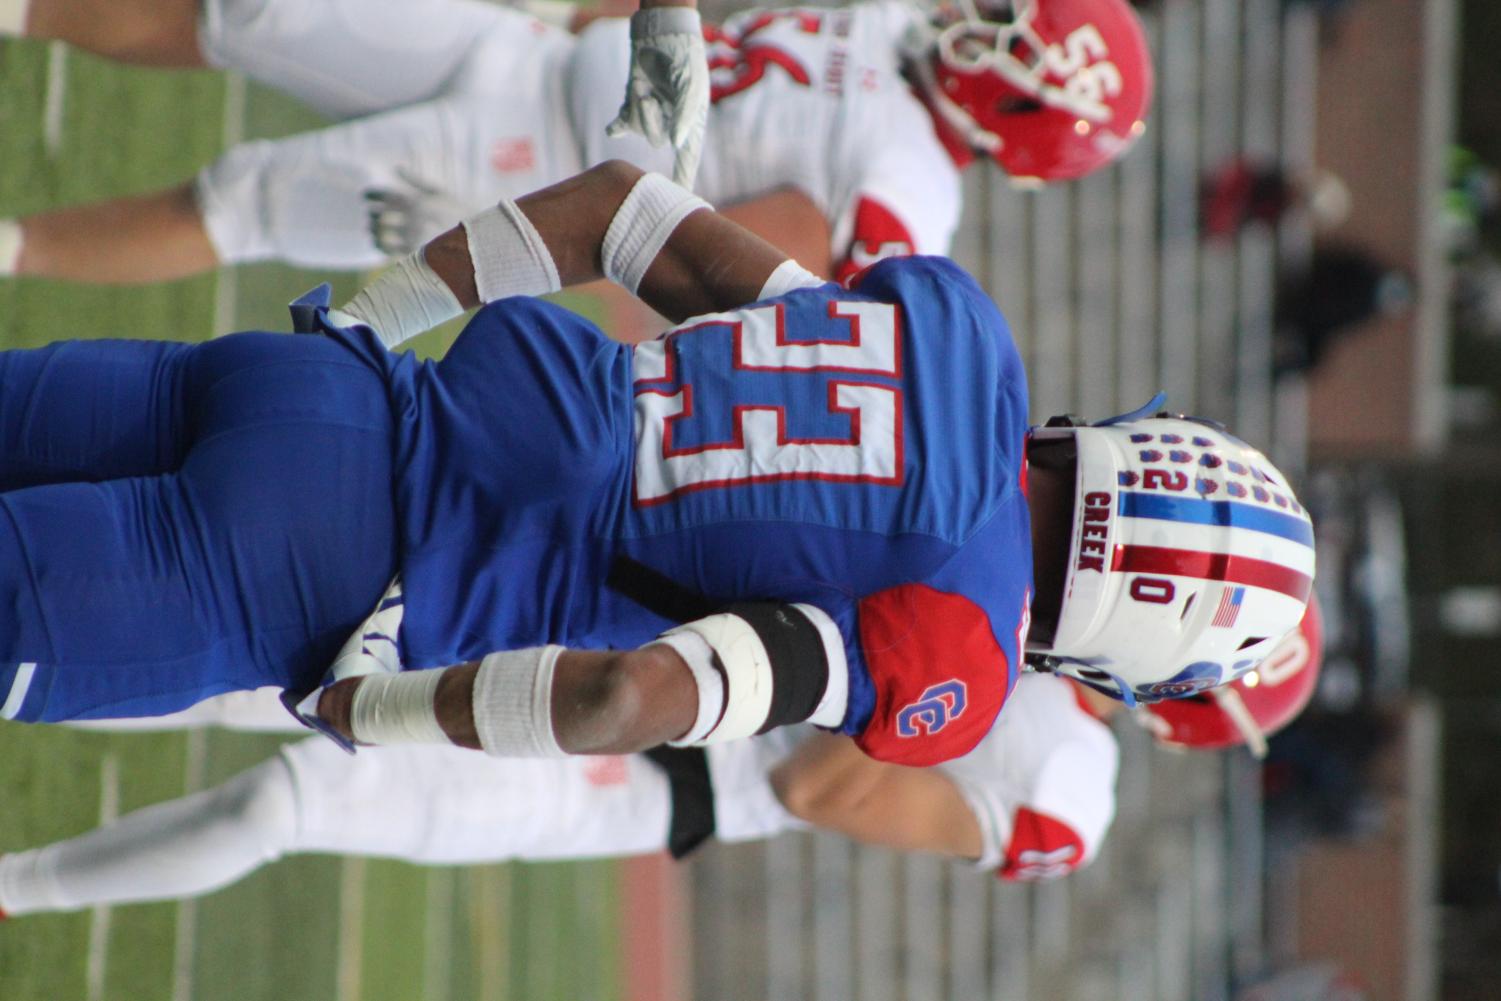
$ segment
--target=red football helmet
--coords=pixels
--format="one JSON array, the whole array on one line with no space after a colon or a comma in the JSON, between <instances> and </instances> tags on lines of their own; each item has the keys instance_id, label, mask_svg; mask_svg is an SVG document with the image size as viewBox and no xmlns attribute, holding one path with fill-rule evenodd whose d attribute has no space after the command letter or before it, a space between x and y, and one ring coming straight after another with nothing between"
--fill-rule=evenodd
<instances>
[{"instance_id":1,"label":"red football helmet","mask_svg":"<svg viewBox=\"0 0 1501 1001\"><path fill-rule=\"evenodd\" d=\"M1309 604L1297 630L1289 634L1256 669L1229 684L1185 698L1152 703L1144 707L1146 725L1164 744L1213 750L1245 743L1258 758L1266 754L1266 737L1291 722L1307 705L1315 690L1322 659L1323 621L1316 597Z\"/></svg>"},{"instance_id":2,"label":"red football helmet","mask_svg":"<svg viewBox=\"0 0 1501 1001\"><path fill-rule=\"evenodd\" d=\"M931 23L934 33L924 58L916 60L917 75L936 112L974 148L991 155L1012 178L1051 181L1078 178L1116 159L1142 132L1152 89L1152 66L1141 24L1126 0L1013 0L992 5L982 13L975 0L957 0L958 7L942 7Z\"/></svg>"}]
</instances>

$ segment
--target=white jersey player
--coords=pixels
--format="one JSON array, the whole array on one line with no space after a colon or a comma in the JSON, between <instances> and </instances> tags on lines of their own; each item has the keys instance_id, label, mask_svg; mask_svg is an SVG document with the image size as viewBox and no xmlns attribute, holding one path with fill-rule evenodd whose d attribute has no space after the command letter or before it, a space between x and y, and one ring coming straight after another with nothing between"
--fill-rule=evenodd
<instances>
[{"instance_id":1,"label":"white jersey player","mask_svg":"<svg viewBox=\"0 0 1501 1001\"><path fill-rule=\"evenodd\" d=\"M840 9L749 10L708 31L713 104L696 191L714 204L729 205L787 186L806 194L830 226L831 259L843 274L893 253L946 254L958 224L961 196L958 164L940 140L930 114L903 76L902 40L914 27L915 8L890 0ZM637 137L607 138L602 125L611 114L607 95L624 72L624 23L604 20L591 25L579 38L568 73L571 117L589 164L620 157L661 172L665 158Z\"/></svg>"},{"instance_id":2,"label":"white jersey player","mask_svg":"<svg viewBox=\"0 0 1501 1001\"><path fill-rule=\"evenodd\" d=\"M177 64L231 67L344 121L325 130L234 147L190 183L167 191L0 223L0 270L102 282L159 281L230 263L275 258L316 267L366 268L419 245L466 213L572 175L583 167L615 156L658 171L671 167L672 153L637 136L605 137L626 79L629 49L625 21L596 21L578 39L517 11L466 0L205 0L200 18L179 26ZM1110 162L1141 132L1152 73L1138 22L1124 0L1021 0L990 19L927 14L899 0L877 0L844 9L750 10L706 31L713 98L696 190L721 208L749 202L739 220L780 245L779 234L828 233L823 246L788 248L812 269L844 275L889 253L946 253L960 214L959 171L983 151L1017 177L1064 180ZM182 20L186 0L175 0L157 18ZM1004 37L1036 47L1032 56L1019 60ZM789 211L789 191L806 198Z\"/></svg>"},{"instance_id":3,"label":"white jersey player","mask_svg":"<svg viewBox=\"0 0 1501 1001\"><path fill-rule=\"evenodd\" d=\"M65 841L0 857L0 915L74 909L100 904L180 898L210 892L290 853L370 854L435 864L621 856L685 847L702 835L705 815L722 841L746 841L813 824L873 844L966 857L1007 879L1034 880L1062 876L1094 858L1114 815L1118 747L1104 719L1120 711L1121 703L1060 677L1024 673L993 729L969 754L929 769L908 768L867 758L849 741L800 726L704 749L707 784L677 781L646 755L505 760L442 744L368 748L351 757L320 737L286 745L277 756L210 790L138 811L107 826ZM1323 618L1315 600L1301 622L1258 669L1219 690L1141 707L1135 715L1166 747L1215 749L1244 745L1260 757L1267 737L1291 722L1307 706L1317 686L1323 651ZM173 717L77 724L139 730L214 725L264 731L299 730L271 689L218 696Z\"/></svg>"},{"instance_id":4,"label":"white jersey player","mask_svg":"<svg viewBox=\"0 0 1501 1001\"><path fill-rule=\"evenodd\" d=\"M455 747L418 745L368 748L351 757L320 737L289 744L275 757L210 790L138 811L100 829L41 848L0 856L0 908L10 916L112 903L180 898L210 892L290 853L333 853L392 857L433 864L621 856L661 851L683 836L696 808L710 805L715 837L730 842L762 838L812 822L869 842L969 856L979 867L1013 879L1052 878L1086 863L1094 856L1113 817L1118 748L1109 728L1083 707L1074 684L1059 678L1025 675L991 733L968 755L928 770L884 764L864 756L846 739L799 727L705 749L710 794L669 778L669 771L644 755L502 760ZM296 726L272 693L266 690L214 699L176 717L128 722L133 729L222 722L260 730Z\"/></svg>"}]
</instances>

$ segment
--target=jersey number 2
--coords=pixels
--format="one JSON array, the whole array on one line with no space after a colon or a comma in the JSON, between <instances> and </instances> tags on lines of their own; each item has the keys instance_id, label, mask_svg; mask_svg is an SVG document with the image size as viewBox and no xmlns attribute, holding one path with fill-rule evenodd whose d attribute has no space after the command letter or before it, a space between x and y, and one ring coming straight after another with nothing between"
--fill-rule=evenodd
<instances>
[{"instance_id":1,"label":"jersey number 2","mask_svg":"<svg viewBox=\"0 0 1501 1001\"><path fill-rule=\"evenodd\" d=\"M780 480L810 480L900 484L903 470L901 389L862 376L900 377L899 313L892 304L855 300L831 300L828 321L847 327L839 340L787 340L782 305L772 304L716 316L635 349L636 421L635 504L659 504L685 492ZM731 364L736 371L783 372L788 379L808 379L819 373L836 373L828 379L827 412L848 415L850 431L844 438L797 438L789 435L786 407L749 399L696 398L692 383L676 384L673 341L713 325L732 329ZM731 441L682 448L674 443L674 425L707 406L732 407L734 421Z\"/></svg>"}]
</instances>

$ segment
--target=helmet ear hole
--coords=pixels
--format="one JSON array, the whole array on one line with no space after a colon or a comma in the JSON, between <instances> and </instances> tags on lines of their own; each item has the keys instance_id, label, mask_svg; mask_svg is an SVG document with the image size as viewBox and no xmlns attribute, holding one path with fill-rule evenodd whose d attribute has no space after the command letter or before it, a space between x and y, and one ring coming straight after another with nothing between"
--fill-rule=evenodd
<instances>
[{"instance_id":1,"label":"helmet ear hole","mask_svg":"<svg viewBox=\"0 0 1501 1001\"><path fill-rule=\"evenodd\" d=\"M1237 649L1239 650L1243 650L1261 643L1265 641L1268 637L1251 637L1242 642Z\"/></svg>"},{"instance_id":2,"label":"helmet ear hole","mask_svg":"<svg viewBox=\"0 0 1501 1001\"><path fill-rule=\"evenodd\" d=\"M1000 114L1005 115L1030 114L1042 111L1044 107L1040 101L1035 98L1019 95L1006 95L997 102L997 109Z\"/></svg>"},{"instance_id":3,"label":"helmet ear hole","mask_svg":"<svg viewBox=\"0 0 1501 1001\"><path fill-rule=\"evenodd\" d=\"M1038 65L1041 61L1041 56L1023 34L1015 34L1011 39L1007 47L1008 54L1024 65L1030 67Z\"/></svg>"}]
</instances>

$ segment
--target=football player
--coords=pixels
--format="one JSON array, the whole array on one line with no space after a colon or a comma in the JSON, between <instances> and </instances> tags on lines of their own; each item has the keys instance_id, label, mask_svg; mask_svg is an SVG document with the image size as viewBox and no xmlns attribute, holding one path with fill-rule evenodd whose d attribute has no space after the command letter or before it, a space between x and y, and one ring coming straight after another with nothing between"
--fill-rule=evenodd
<instances>
[{"instance_id":1,"label":"football player","mask_svg":"<svg viewBox=\"0 0 1501 1001\"><path fill-rule=\"evenodd\" d=\"M277 756L214 788L136 812L91 832L33 850L0 856L0 913L21 914L193 896L213 891L289 854L324 853L392 857L418 863L445 864L615 856L669 850L680 859L710 835L729 843L765 837L806 825L842 833L859 842L968 859L1008 880L1042 880L1061 876L1093 860L1113 818L1118 747L1104 720L1122 704L1061 679L1026 673L991 731L967 754L929 769L913 769L876 762L839 737L800 727L706 748L606 758L500 759L435 745L380 748L349 757L317 737L283 747ZM1302 623L1255 672L1209 694L1152 704L1136 714L1168 746L1218 748L1244 744L1261 755L1267 738L1305 707L1316 683L1322 653L1316 601ZM275 732L296 726L271 689L216 697L174 716L151 720L102 721L105 728L153 729L211 725ZM1230 691L1242 702L1234 708L1213 695Z\"/></svg>"},{"instance_id":2,"label":"football player","mask_svg":"<svg viewBox=\"0 0 1501 1001\"><path fill-rule=\"evenodd\" d=\"M274 757L213 789L147 808L84 835L30 851L0 855L0 910L11 915L123 902L180 898L212 891L286 855L317 852L392 857L432 864L620 856L668 850L680 858L710 835L728 843L762 838L812 823L868 843L966 858L1011 880L1058 876L1091 859L1112 818L1117 749L1109 728L1083 710L1063 679L1031 674L1021 679L1006 711L982 742L966 755L935 768L915 769L873 761L844 738L802 726L706 748L604 758L498 759L452 747L414 745L366 749L351 757L319 737L287 745ZM298 726L265 690L218 698L177 717L142 722L175 726L202 722L205 707L227 713L230 726Z\"/></svg>"},{"instance_id":3,"label":"football player","mask_svg":"<svg viewBox=\"0 0 1501 1001\"><path fill-rule=\"evenodd\" d=\"M85 281L132 282L174 278L228 263L278 258L313 267L363 269L417 247L466 213L562 179L591 164L617 157L665 173L671 157L638 136L605 134L627 74L627 24L617 18L594 21L577 40L520 12L464 0L210 0L151 6L150 27L172 43L164 53L103 44L130 34L105 27L133 6L33 0L31 31L140 61L233 67L344 122L281 140L242 143L187 183L156 193L48 212L0 224L0 270ZM945 254L960 216L960 170L985 157L1021 181L1075 178L1115 160L1143 130L1153 76L1141 25L1124 0L1021 0L978 8L968 3L931 12L885 0L838 9L751 10L706 30L713 102L695 191L822 275L842 278L888 253ZM42 11L89 8L81 18L42 28Z\"/></svg>"},{"instance_id":4,"label":"football player","mask_svg":"<svg viewBox=\"0 0 1501 1001\"><path fill-rule=\"evenodd\" d=\"M197 38L200 27L211 35L222 29L225 19L238 24L257 23L270 42L300 39L304 44L324 30L350 27L355 38L383 36L360 62L332 66L329 55L344 48L347 38L325 37L321 48L272 52L260 66L280 77L290 73L309 81L318 79L351 100L364 89L372 102L381 93L416 99L455 70L466 41L454 31L481 26L476 14L457 14L448 25L435 25L413 4L329 2L329 7L346 8L333 18L308 17L305 8L284 4L274 9L263 0L225 4L212 0L38 0L3 0L0 4L0 34L64 40L101 55L145 66L208 67L216 51ZM700 155L707 116L709 90L700 19L695 0L638 0L640 9L631 15L629 69L625 81L625 99L607 130L612 134L635 132L657 147L670 143L674 151L673 176L680 184L691 185ZM393 75L378 56L414 50L444 49ZM392 81L410 69L426 78L419 81ZM540 0L543 7L567 7L552 0ZM308 64L298 66L298 57L310 57Z\"/></svg>"},{"instance_id":5,"label":"football player","mask_svg":"<svg viewBox=\"0 0 1501 1001\"><path fill-rule=\"evenodd\" d=\"M168 713L222 691L273 684L305 694L300 715L348 741L454 742L504 756L612 753L731 739L806 720L843 731L881 760L928 765L968 752L990 728L1026 658L1134 704L1224 685L1252 669L1302 617L1314 568L1311 521L1262 454L1215 426L1140 412L1090 426L1065 417L1030 429L1025 378L1005 320L972 279L946 259L907 256L880 261L843 286L822 281L665 178L613 160L560 184L482 212L397 263L339 311L308 298L296 307L303 338L249 332L206 343L75 341L0 355L0 716L31 721ZM611 341L587 320L530 295L606 276L685 326L637 348ZM438 365L386 347L487 301Z\"/></svg>"}]
</instances>

